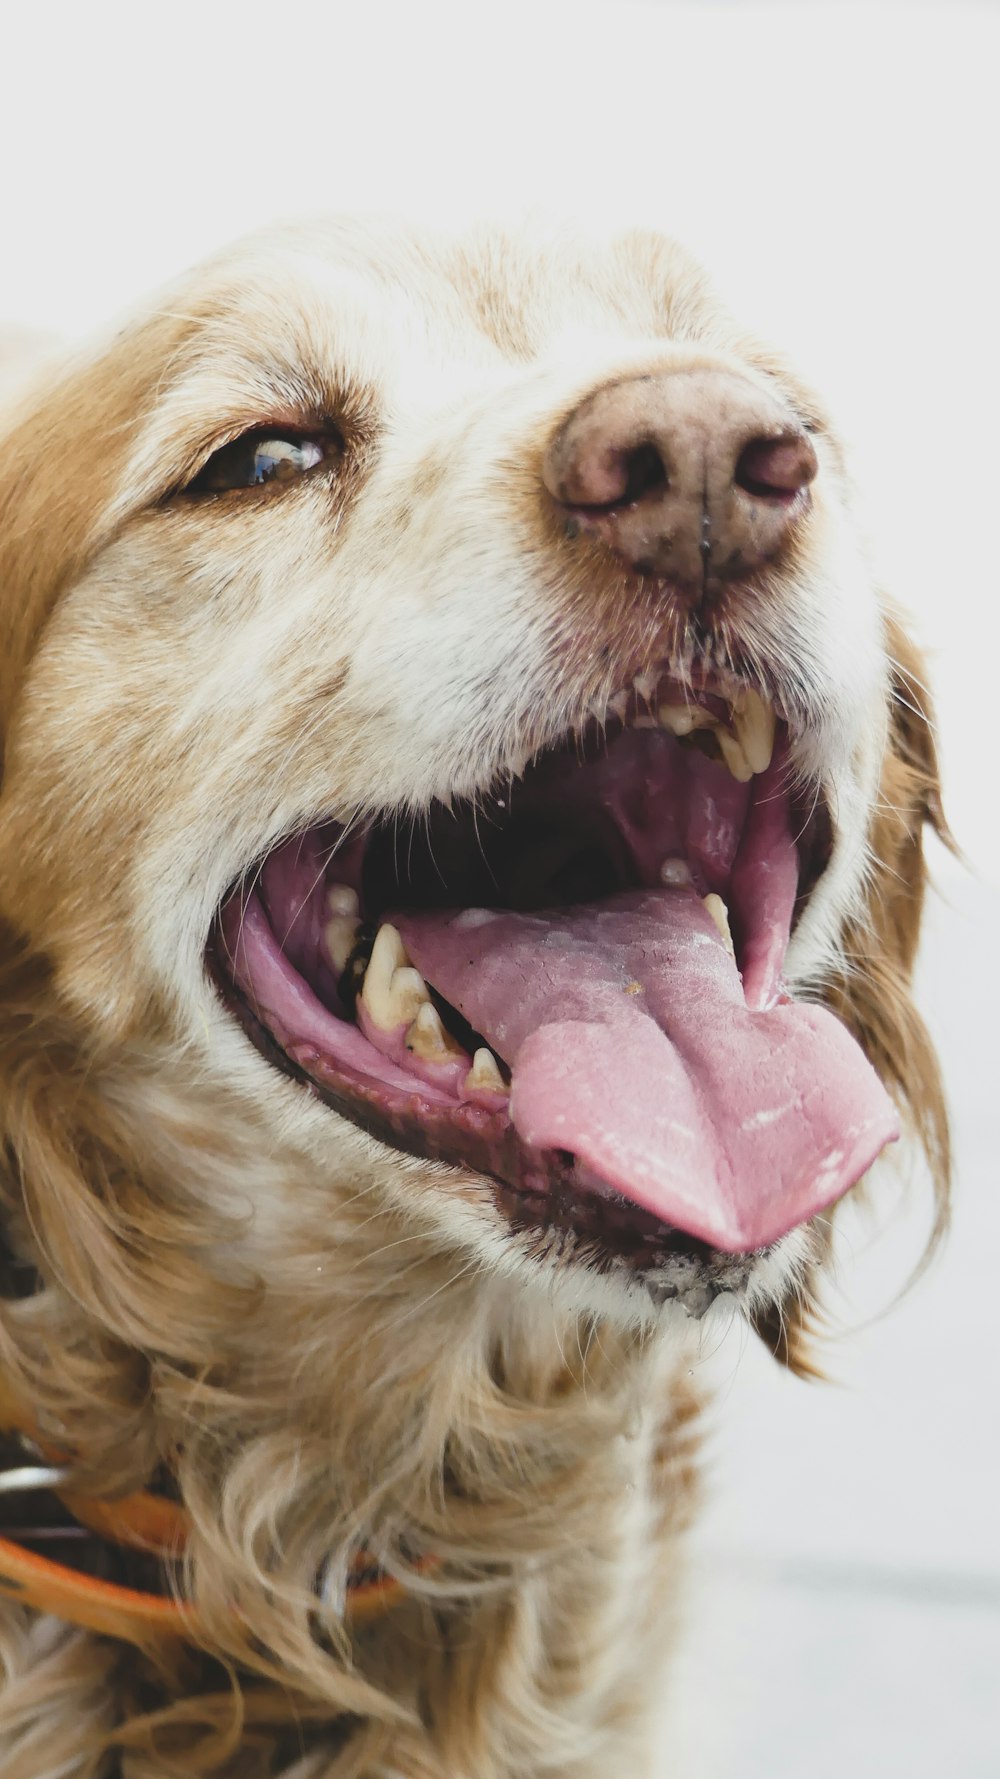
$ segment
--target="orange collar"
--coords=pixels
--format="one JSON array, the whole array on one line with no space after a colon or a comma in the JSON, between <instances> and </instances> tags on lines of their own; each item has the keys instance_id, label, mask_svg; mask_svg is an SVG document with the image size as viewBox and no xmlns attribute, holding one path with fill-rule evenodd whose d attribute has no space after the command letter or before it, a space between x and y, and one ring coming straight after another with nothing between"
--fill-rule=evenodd
<instances>
[{"instance_id":1,"label":"orange collar","mask_svg":"<svg viewBox=\"0 0 1000 1779\"><path fill-rule=\"evenodd\" d=\"M101 1580L39 1554L10 1537L0 1535L0 1594L74 1625L143 1647L166 1640L200 1641L197 1607L194 1603ZM189 1535L189 1518L183 1506L145 1490L112 1502L80 1495L64 1487L68 1471L55 1454L43 1449L42 1456L53 1461L0 1472L0 1497L31 1491L51 1491L79 1525L112 1546L127 1547L167 1563L182 1556ZM346 1615L351 1623L365 1622L384 1613L406 1597L404 1585L361 1556L348 1587ZM0 1431L20 1434L37 1446L33 1418L0 1377Z\"/></svg>"}]
</instances>

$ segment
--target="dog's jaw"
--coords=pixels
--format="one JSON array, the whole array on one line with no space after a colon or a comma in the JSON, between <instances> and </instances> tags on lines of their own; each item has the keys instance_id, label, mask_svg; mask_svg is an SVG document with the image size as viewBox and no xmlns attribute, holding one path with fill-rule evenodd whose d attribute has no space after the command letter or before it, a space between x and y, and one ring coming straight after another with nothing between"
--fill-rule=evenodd
<instances>
[{"instance_id":1,"label":"dog's jaw","mask_svg":"<svg viewBox=\"0 0 1000 1779\"><path fill-rule=\"evenodd\" d=\"M212 955L229 1002L265 1055L391 1146L472 1169L499 1184L492 1197L514 1232L564 1260L641 1275L654 1301L679 1299L696 1314L720 1292L743 1289L759 1253L847 1187L895 1129L893 1112L833 1024L797 1023L781 985L790 925L828 864L830 823L817 788L794 785L789 736L757 692L690 662L684 685L669 673L645 674L563 746L463 814L453 803L411 826L399 815L345 833L335 823L284 842L227 901ZM713 1046L734 1048L729 1081L709 1120L691 1108L701 1135L687 1153L686 1085L665 1030L702 1096L712 1093ZM651 1108L665 1098L671 1120L668 1157L631 1081L615 1078L621 1046L628 1047ZM848 1076L822 1147L815 1102L801 1110L821 1071ZM583 1069L598 1046L597 1074L582 1098L569 1063ZM550 1061L533 1077L522 1062L547 1041ZM609 1101L587 1137L587 1096ZM819 1147L803 1161L798 1136L814 1128ZM780 1072L768 1086L768 1046L781 1048ZM615 1135L615 1096L632 1108ZM738 1081L741 1069L754 1075L749 1100ZM555 1113L548 1100L562 1091L568 1110ZM730 902L738 943L729 938L725 903ZM726 1264L712 1245L742 1253Z\"/></svg>"}]
</instances>

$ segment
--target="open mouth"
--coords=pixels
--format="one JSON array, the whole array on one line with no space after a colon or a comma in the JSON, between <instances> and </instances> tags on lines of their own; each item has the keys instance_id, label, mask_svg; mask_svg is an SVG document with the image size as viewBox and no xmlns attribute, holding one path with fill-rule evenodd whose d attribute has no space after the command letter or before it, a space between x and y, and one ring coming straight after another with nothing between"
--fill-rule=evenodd
<instances>
[{"instance_id":1,"label":"open mouth","mask_svg":"<svg viewBox=\"0 0 1000 1779\"><path fill-rule=\"evenodd\" d=\"M695 1243L732 1255L756 1252L826 1207L858 1179L897 1130L894 1108L853 1038L826 1008L792 1002L783 985L784 959L793 925L830 854L830 825L822 798L793 780L788 725L756 689L711 673L681 682L667 673L637 680L579 735L540 755L519 778L471 804L435 805L423 818L389 815L358 832L325 822L286 840L226 897L209 950L227 999L266 1056L356 1123L403 1151L456 1164L485 1178L514 1226L563 1227L643 1270Z\"/></svg>"}]
</instances>

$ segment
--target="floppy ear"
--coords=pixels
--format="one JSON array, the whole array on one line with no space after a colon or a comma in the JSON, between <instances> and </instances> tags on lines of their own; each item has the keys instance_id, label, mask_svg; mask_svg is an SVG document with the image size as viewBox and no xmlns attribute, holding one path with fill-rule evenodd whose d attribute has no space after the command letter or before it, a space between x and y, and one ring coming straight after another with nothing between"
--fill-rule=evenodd
<instances>
[{"instance_id":1,"label":"floppy ear","mask_svg":"<svg viewBox=\"0 0 1000 1779\"><path fill-rule=\"evenodd\" d=\"M938 1059L910 992L927 880L923 841L927 826L952 850L956 850L944 815L932 710L922 659L894 612L886 613L885 637L891 672L889 734L876 812L869 837L871 861L863 910L846 928L843 965L830 983L825 999L859 1042L900 1109L905 1124L924 1149L935 1191L935 1217L927 1252L931 1253L947 1227L951 1164L949 1124ZM805 1343L819 1320L816 1305L809 1297L764 1314L756 1328L778 1359L800 1374L817 1374Z\"/></svg>"},{"instance_id":2,"label":"floppy ear","mask_svg":"<svg viewBox=\"0 0 1000 1779\"><path fill-rule=\"evenodd\" d=\"M142 1329L150 1294L143 1291L143 1266L155 1265L164 1288L172 1271L188 1291L194 1276L169 1194L156 1199L148 1180L141 1181L106 1103L90 1090L95 1061L53 988L49 965L30 939L32 908L18 905L4 882L0 922L0 1274L17 1275L19 1261L61 1281L66 1301L82 1308L95 1328L117 1329L126 1343L116 1358L150 1344ZM13 850L2 771L12 721L33 653L63 589L73 584L96 552L109 543L144 493L134 469L135 439L193 324L192 318L153 314L94 354L47 364L18 386L18 395L0 417L0 843L0 867ZM28 1383L30 1328L21 1353L5 1315L0 1314L3 1369ZM75 1398L79 1413L94 1396L95 1354L80 1341L79 1373L91 1379ZM29 1393L38 1402L43 1388L73 1396L68 1334L60 1378L46 1387L36 1378ZM9 1294L0 1275L0 1300Z\"/></svg>"}]
</instances>

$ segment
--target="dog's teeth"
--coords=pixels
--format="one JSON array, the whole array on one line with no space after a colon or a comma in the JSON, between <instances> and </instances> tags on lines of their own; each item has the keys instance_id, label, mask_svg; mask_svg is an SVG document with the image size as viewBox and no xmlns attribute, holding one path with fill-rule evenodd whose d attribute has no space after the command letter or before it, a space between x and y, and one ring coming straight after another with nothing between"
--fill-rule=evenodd
<instances>
[{"instance_id":1,"label":"dog's teeth","mask_svg":"<svg viewBox=\"0 0 1000 1779\"><path fill-rule=\"evenodd\" d=\"M659 726L668 730L679 737L689 735L696 729L713 726L713 718L709 712L696 705L664 705L659 706L657 714Z\"/></svg>"},{"instance_id":2,"label":"dog's teeth","mask_svg":"<svg viewBox=\"0 0 1000 1779\"><path fill-rule=\"evenodd\" d=\"M329 885L326 898L328 911L331 916L338 917L352 916L356 921L360 912L358 893L348 885L334 882Z\"/></svg>"},{"instance_id":3,"label":"dog's teeth","mask_svg":"<svg viewBox=\"0 0 1000 1779\"><path fill-rule=\"evenodd\" d=\"M660 705L657 712L659 726L678 736L684 736L690 734L694 726L694 712L691 707L681 706Z\"/></svg>"},{"instance_id":4,"label":"dog's teeth","mask_svg":"<svg viewBox=\"0 0 1000 1779\"><path fill-rule=\"evenodd\" d=\"M618 693L608 701L608 711L620 720L624 720L628 705L628 693L624 691Z\"/></svg>"},{"instance_id":5,"label":"dog's teeth","mask_svg":"<svg viewBox=\"0 0 1000 1779\"><path fill-rule=\"evenodd\" d=\"M356 918L349 915L336 915L327 922L324 931L324 938L331 963L338 973L342 973L354 948L360 924Z\"/></svg>"},{"instance_id":6,"label":"dog's teeth","mask_svg":"<svg viewBox=\"0 0 1000 1779\"><path fill-rule=\"evenodd\" d=\"M331 962L336 972L343 972L356 942L359 925L360 904L357 892L348 885L334 882L327 887L326 904L331 917L324 929L324 938Z\"/></svg>"},{"instance_id":7,"label":"dog's teeth","mask_svg":"<svg viewBox=\"0 0 1000 1779\"><path fill-rule=\"evenodd\" d=\"M724 762L732 776L740 782L746 783L753 777L754 773L740 740L727 729L718 725L715 730Z\"/></svg>"},{"instance_id":8,"label":"dog's teeth","mask_svg":"<svg viewBox=\"0 0 1000 1779\"><path fill-rule=\"evenodd\" d=\"M446 1030L433 1003L428 999L421 1007L406 1033L405 1043L407 1049L423 1061L434 1063L447 1063L464 1056L462 1048Z\"/></svg>"},{"instance_id":9,"label":"dog's teeth","mask_svg":"<svg viewBox=\"0 0 1000 1779\"><path fill-rule=\"evenodd\" d=\"M739 704L734 708L733 721L736 737L753 773L762 773L769 767L773 751L776 721L774 711L755 690L748 688Z\"/></svg>"},{"instance_id":10,"label":"dog's teeth","mask_svg":"<svg viewBox=\"0 0 1000 1779\"><path fill-rule=\"evenodd\" d=\"M656 690L657 680L654 675L646 674L636 677L633 683L637 695L648 703L652 698Z\"/></svg>"},{"instance_id":11,"label":"dog's teeth","mask_svg":"<svg viewBox=\"0 0 1000 1779\"><path fill-rule=\"evenodd\" d=\"M379 927L372 949L367 975L375 978L388 987L395 970L410 963L400 934L391 923L386 922Z\"/></svg>"},{"instance_id":12,"label":"dog's teeth","mask_svg":"<svg viewBox=\"0 0 1000 1779\"><path fill-rule=\"evenodd\" d=\"M661 883L665 886L682 886L690 884L692 880L690 868L686 860L679 857L671 857L666 859L661 863L659 875Z\"/></svg>"},{"instance_id":13,"label":"dog's teeth","mask_svg":"<svg viewBox=\"0 0 1000 1779\"><path fill-rule=\"evenodd\" d=\"M393 990L395 976L408 968L409 962L400 934L389 922L380 926L374 942L361 993L361 1001L372 1022L382 1031L394 1031L403 1022Z\"/></svg>"},{"instance_id":14,"label":"dog's teeth","mask_svg":"<svg viewBox=\"0 0 1000 1779\"><path fill-rule=\"evenodd\" d=\"M401 1024L408 1026L416 1019L421 1009L426 1005L432 1005L425 981L418 970L411 966L402 966L394 972L390 985L393 1019L393 1030Z\"/></svg>"},{"instance_id":15,"label":"dog's teeth","mask_svg":"<svg viewBox=\"0 0 1000 1779\"><path fill-rule=\"evenodd\" d=\"M464 1085L467 1091L475 1091L507 1094L509 1090L503 1079L500 1069L491 1051L485 1047L480 1047L474 1054L472 1066L466 1077Z\"/></svg>"},{"instance_id":16,"label":"dog's teeth","mask_svg":"<svg viewBox=\"0 0 1000 1779\"><path fill-rule=\"evenodd\" d=\"M703 898L703 905L713 921L723 939L727 950L735 961L735 950L730 929L727 907L722 898L718 894L712 893Z\"/></svg>"}]
</instances>

